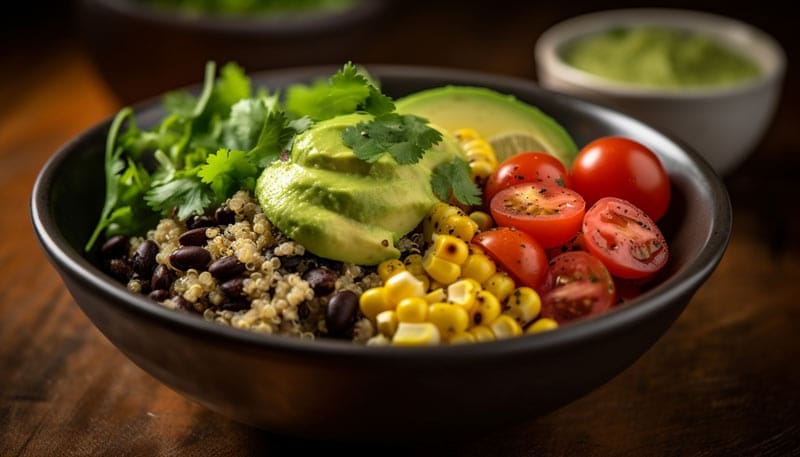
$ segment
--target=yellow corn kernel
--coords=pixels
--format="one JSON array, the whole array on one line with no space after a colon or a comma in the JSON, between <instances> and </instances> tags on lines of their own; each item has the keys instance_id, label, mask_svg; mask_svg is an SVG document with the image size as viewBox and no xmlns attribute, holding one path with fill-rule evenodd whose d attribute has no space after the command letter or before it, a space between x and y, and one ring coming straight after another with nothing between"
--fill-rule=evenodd
<instances>
[{"instance_id":1,"label":"yellow corn kernel","mask_svg":"<svg viewBox=\"0 0 800 457\"><path fill-rule=\"evenodd\" d=\"M504 272L496 272L487 280L482 284L484 289L490 292L501 302L505 301L508 298L515 288L514 280Z\"/></svg>"},{"instance_id":2,"label":"yellow corn kernel","mask_svg":"<svg viewBox=\"0 0 800 457\"><path fill-rule=\"evenodd\" d=\"M468 330L468 333L472 334L475 338L476 342L487 342L496 340L495 336L492 330L488 327L484 325L478 325L480 326L475 326Z\"/></svg>"},{"instance_id":3,"label":"yellow corn kernel","mask_svg":"<svg viewBox=\"0 0 800 457\"><path fill-rule=\"evenodd\" d=\"M456 141L462 144L467 142L481 137L475 129L469 128L462 128L454 131L453 133Z\"/></svg>"},{"instance_id":4,"label":"yellow corn kernel","mask_svg":"<svg viewBox=\"0 0 800 457\"><path fill-rule=\"evenodd\" d=\"M397 259L391 259L381 262L378 266L377 271L381 279L384 283L391 277L395 274L406 270L405 266L403 262Z\"/></svg>"},{"instance_id":5,"label":"yellow corn kernel","mask_svg":"<svg viewBox=\"0 0 800 457\"><path fill-rule=\"evenodd\" d=\"M476 244L470 243L469 246L469 251L470 255L480 254L485 255L485 252L483 248Z\"/></svg>"},{"instance_id":6,"label":"yellow corn kernel","mask_svg":"<svg viewBox=\"0 0 800 457\"><path fill-rule=\"evenodd\" d=\"M546 332L558 328L558 324L555 320L548 318L540 318L527 328L525 334L534 334Z\"/></svg>"},{"instance_id":7,"label":"yellow corn kernel","mask_svg":"<svg viewBox=\"0 0 800 457\"><path fill-rule=\"evenodd\" d=\"M399 322L418 323L425 322L427 318L429 303L425 299L417 297L410 297L402 300L398 303L396 310L396 316Z\"/></svg>"},{"instance_id":8,"label":"yellow corn kernel","mask_svg":"<svg viewBox=\"0 0 800 457\"><path fill-rule=\"evenodd\" d=\"M456 237L466 242L471 241L478 229L477 223L462 212L459 214L455 214L447 216L440 225L440 226L436 233L451 235Z\"/></svg>"},{"instance_id":9,"label":"yellow corn kernel","mask_svg":"<svg viewBox=\"0 0 800 457\"><path fill-rule=\"evenodd\" d=\"M429 346L438 345L442 339L437 327L433 324L427 322L423 323L410 323L400 322L392 340L392 344L396 346Z\"/></svg>"},{"instance_id":10,"label":"yellow corn kernel","mask_svg":"<svg viewBox=\"0 0 800 457\"><path fill-rule=\"evenodd\" d=\"M527 325L539 316L541 308L541 301L539 295L534 289L527 287L519 287L512 292L507 301L504 313L512 317L523 327Z\"/></svg>"},{"instance_id":11,"label":"yellow corn kernel","mask_svg":"<svg viewBox=\"0 0 800 457\"><path fill-rule=\"evenodd\" d=\"M428 304L432 304L438 302L443 302L447 300L447 295L443 287L440 287L433 290L424 297Z\"/></svg>"},{"instance_id":12,"label":"yellow corn kernel","mask_svg":"<svg viewBox=\"0 0 800 457\"><path fill-rule=\"evenodd\" d=\"M496 155L491 145L483 138L478 138L462 143L462 146L468 159L484 159L490 162L494 166L498 165Z\"/></svg>"},{"instance_id":13,"label":"yellow corn kernel","mask_svg":"<svg viewBox=\"0 0 800 457\"><path fill-rule=\"evenodd\" d=\"M501 314L501 307L500 303L494 295L487 291L481 290L476 295L476 306L471 310L470 317L470 325L479 325L483 323L491 323Z\"/></svg>"},{"instance_id":14,"label":"yellow corn kernel","mask_svg":"<svg viewBox=\"0 0 800 457\"><path fill-rule=\"evenodd\" d=\"M423 290L427 292L429 289L431 280L423 270L421 274L414 274L414 277L419 280L422 284Z\"/></svg>"},{"instance_id":15,"label":"yellow corn kernel","mask_svg":"<svg viewBox=\"0 0 800 457\"><path fill-rule=\"evenodd\" d=\"M425 292L424 285L420 280L415 277L408 271L402 271L389 278L385 283L384 287L386 291L386 301L392 310L403 298L412 297L425 297Z\"/></svg>"},{"instance_id":16,"label":"yellow corn kernel","mask_svg":"<svg viewBox=\"0 0 800 457\"><path fill-rule=\"evenodd\" d=\"M444 285L448 285L454 282L461 275L461 267L457 264L443 259L430 252L425 255L423 266L428 275L433 279Z\"/></svg>"},{"instance_id":17,"label":"yellow corn kernel","mask_svg":"<svg viewBox=\"0 0 800 457\"><path fill-rule=\"evenodd\" d=\"M424 270L422 266L423 260L422 255L418 254L411 254L405 258L403 262L405 266L405 269L409 271L416 276L424 274Z\"/></svg>"},{"instance_id":18,"label":"yellow corn kernel","mask_svg":"<svg viewBox=\"0 0 800 457\"><path fill-rule=\"evenodd\" d=\"M469 279L462 279L450 284L447 289L447 302L464 308L468 313L472 310L476 303L476 298L478 293L481 289L480 284L473 280Z\"/></svg>"},{"instance_id":19,"label":"yellow corn kernel","mask_svg":"<svg viewBox=\"0 0 800 457\"><path fill-rule=\"evenodd\" d=\"M450 235L436 235L431 250L432 254L442 259L456 264L460 266L464 263L468 256L468 248L467 243L460 239Z\"/></svg>"},{"instance_id":20,"label":"yellow corn kernel","mask_svg":"<svg viewBox=\"0 0 800 457\"><path fill-rule=\"evenodd\" d=\"M475 183L480 184L485 183L488 178L493 173L495 168L488 160L484 159L480 159L469 162L469 166L471 174L471 177Z\"/></svg>"},{"instance_id":21,"label":"yellow corn kernel","mask_svg":"<svg viewBox=\"0 0 800 457\"><path fill-rule=\"evenodd\" d=\"M469 214L469 217L477 224L479 231L486 231L494 227L494 223L493 219L490 214L483 211L474 211Z\"/></svg>"},{"instance_id":22,"label":"yellow corn kernel","mask_svg":"<svg viewBox=\"0 0 800 457\"><path fill-rule=\"evenodd\" d=\"M392 308L387 300L386 291L385 287L377 287L375 288L368 289L362 293L359 299L359 306L362 313L366 317L374 322L378 314Z\"/></svg>"},{"instance_id":23,"label":"yellow corn kernel","mask_svg":"<svg viewBox=\"0 0 800 457\"><path fill-rule=\"evenodd\" d=\"M431 278L429 286L428 291L434 291L438 289L445 289L447 286L447 284L443 284L436 280L432 278Z\"/></svg>"},{"instance_id":24,"label":"yellow corn kernel","mask_svg":"<svg viewBox=\"0 0 800 457\"><path fill-rule=\"evenodd\" d=\"M380 312L376 317L376 326L379 333L390 339L392 338L396 331L399 323L397 313L391 310Z\"/></svg>"},{"instance_id":25,"label":"yellow corn kernel","mask_svg":"<svg viewBox=\"0 0 800 457\"><path fill-rule=\"evenodd\" d=\"M459 333L451 336L448 342L451 344L464 344L475 343L476 339L474 335L468 332Z\"/></svg>"},{"instance_id":26,"label":"yellow corn kernel","mask_svg":"<svg viewBox=\"0 0 800 457\"><path fill-rule=\"evenodd\" d=\"M479 283L482 284L489 280L490 277L496 273L496 265L489 257L483 254L470 254L462 266L462 277L473 279Z\"/></svg>"},{"instance_id":27,"label":"yellow corn kernel","mask_svg":"<svg viewBox=\"0 0 800 457\"><path fill-rule=\"evenodd\" d=\"M452 216L464 215L464 213L457 207L442 202L440 202L435 204L429 213L423 220L423 236L426 241L431 241L433 233L447 233L444 230L444 224L447 217Z\"/></svg>"},{"instance_id":28,"label":"yellow corn kernel","mask_svg":"<svg viewBox=\"0 0 800 457\"><path fill-rule=\"evenodd\" d=\"M468 325L469 317L467 311L460 307L446 303L436 303L429 306L428 315L428 321L436 325L443 340L448 341L451 336L466 331Z\"/></svg>"},{"instance_id":29,"label":"yellow corn kernel","mask_svg":"<svg viewBox=\"0 0 800 457\"><path fill-rule=\"evenodd\" d=\"M497 339L504 339L522 335L522 329L515 319L506 315L501 315L488 325L489 326Z\"/></svg>"}]
</instances>

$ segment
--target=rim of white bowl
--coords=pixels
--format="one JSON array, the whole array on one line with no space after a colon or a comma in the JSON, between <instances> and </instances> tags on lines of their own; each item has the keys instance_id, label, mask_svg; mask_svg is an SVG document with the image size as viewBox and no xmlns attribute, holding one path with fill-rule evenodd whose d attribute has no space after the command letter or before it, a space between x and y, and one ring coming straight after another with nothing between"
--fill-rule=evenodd
<instances>
[{"instance_id":1,"label":"rim of white bowl","mask_svg":"<svg viewBox=\"0 0 800 457\"><path fill-rule=\"evenodd\" d=\"M536 42L535 59L540 68L547 68L556 78L583 89L626 97L645 97L669 99L688 99L709 98L736 94L757 89L782 79L786 65L786 55L780 44L770 35L754 26L733 18L696 10L665 8L631 8L599 11L574 17L556 24L545 31ZM761 74L755 78L738 83L714 86L666 88L645 86L611 80L573 67L563 60L560 53L564 46L580 38L618 27L627 26L666 26L701 33L714 39L720 44L740 53L752 60L761 69Z\"/></svg>"}]
</instances>

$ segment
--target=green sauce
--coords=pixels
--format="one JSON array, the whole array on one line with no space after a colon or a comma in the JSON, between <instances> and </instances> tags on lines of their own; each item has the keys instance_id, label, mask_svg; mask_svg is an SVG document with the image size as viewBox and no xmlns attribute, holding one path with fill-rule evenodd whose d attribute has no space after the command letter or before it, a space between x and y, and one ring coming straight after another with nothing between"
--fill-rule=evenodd
<instances>
[{"instance_id":1,"label":"green sauce","mask_svg":"<svg viewBox=\"0 0 800 457\"><path fill-rule=\"evenodd\" d=\"M640 27L636 28L617 28L581 39L569 46L562 54L564 61L574 67L607 79L637 85L664 88L682 88L730 85L753 79L760 74L759 68L752 60L721 45L709 37L683 30L659 27Z\"/></svg>"}]
</instances>

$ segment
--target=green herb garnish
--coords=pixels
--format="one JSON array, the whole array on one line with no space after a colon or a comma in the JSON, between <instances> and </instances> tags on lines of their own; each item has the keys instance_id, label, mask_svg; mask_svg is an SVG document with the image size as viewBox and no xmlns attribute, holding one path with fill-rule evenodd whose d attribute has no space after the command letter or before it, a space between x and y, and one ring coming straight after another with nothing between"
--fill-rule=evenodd
<instances>
[{"instance_id":1,"label":"green herb garnish","mask_svg":"<svg viewBox=\"0 0 800 457\"><path fill-rule=\"evenodd\" d=\"M447 201L452 197L464 204L471 205L477 205L481 204L481 191L472 180L468 163L462 159L456 158L448 162L441 164L434 169L431 179L432 190L437 197L443 201Z\"/></svg>"},{"instance_id":2,"label":"green herb garnish","mask_svg":"<svg viewBox=\"0 0 800 457\"><path fill-rule=\"evenodd\" d=\"M395 113L391 113L378 116L368 122L360 122L354 126L346 128L342 133L342 138L345 145L351 148L359 159L372 163L387 153L393 157L399 164L412 164L418 162L427 150L442 139L441 133L428 125L425 119L412 115L402 115Z\"/></svg>"}]
</instances>

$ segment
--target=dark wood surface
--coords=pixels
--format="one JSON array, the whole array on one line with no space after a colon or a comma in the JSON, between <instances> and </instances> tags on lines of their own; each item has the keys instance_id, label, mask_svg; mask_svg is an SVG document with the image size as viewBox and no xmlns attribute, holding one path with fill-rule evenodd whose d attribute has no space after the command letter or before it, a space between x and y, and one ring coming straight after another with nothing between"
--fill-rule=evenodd
<instances>
[{"instance_id":1,"label":"dark wood surface","mask_svg":"<svg viewBox=\"0 0 800 457\"><path fill-rule=\"evenodd\" d=\"M734 227L730 245L717 270L662 339L629 369L589 395L557 411L514 428L424 449L307 442L278 436L235 423L185 399L158 383L119 353L83 315L40 250L29 224L28 201L35 176L48 157L69 138L119 109L119 104L91 63L69 22L69 8L62 5L43 21L32 13L6 19L0 50L0 225L4 234L0 246L0 455L273 455L336 451L399 454L522 455L800 455L800 221L796 202L800 194L800 106L793 25L770 8L722 11L765 27L785 45L791 63L780 108L772 126L752 157L726 180L734 206ZM396 10L370 47L368 61L449 65L533 78L532 46L537 35L549 24L591 7L582 4L497 7L487 3L462 6L445 4L422 11Z\"/></svg>"}]
</instances>

